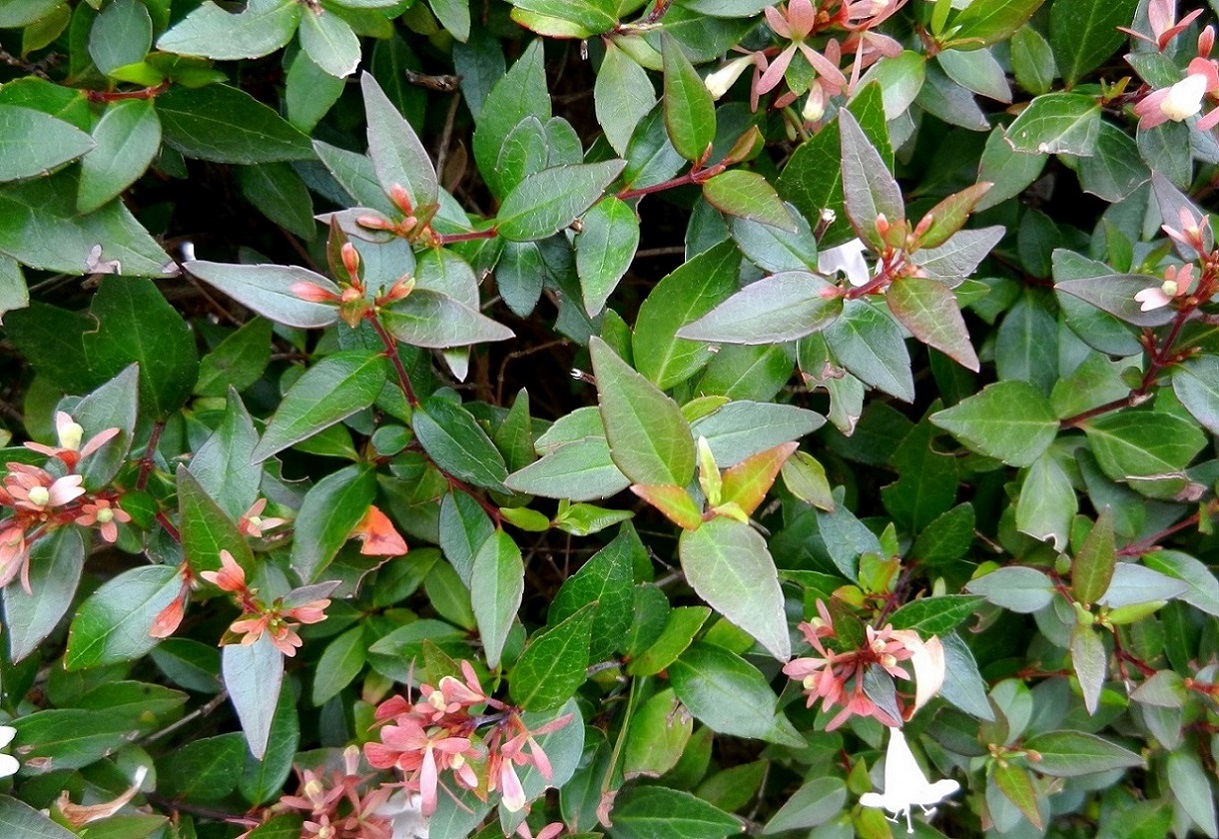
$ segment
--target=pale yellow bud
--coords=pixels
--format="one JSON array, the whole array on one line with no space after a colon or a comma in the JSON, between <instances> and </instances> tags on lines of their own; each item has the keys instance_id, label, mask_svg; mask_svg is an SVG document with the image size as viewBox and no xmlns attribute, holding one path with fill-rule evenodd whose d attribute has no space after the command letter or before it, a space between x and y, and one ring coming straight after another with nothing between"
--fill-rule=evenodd
<instances>
[{"instance_id":1,"label":"pale yellow bud","mask_svg":"<svg viewBox=\"0 0 1219 839\"><path fill-rule=\"evenodd\" d=\"M84 432L82 426L73 421L69 421L58 428L58 434L60 446L65 449L72 451L78 451L82 441Z\"/></svg>"},{"instance_id":2,"label":"pale yellow bud","mask_svg":"<svg viewBox=\"0 0 1219 839\"><path fill-rule=\"evenodd\" d=\"M1206 91L1207 83L1206 75L1198 74L1192 74L1172 86L1169 90L1168 95L1160 104L1160 111L1171 120L1180 122L1196 114L1201 110L1202 98Z\"/></svg>"},{"instance_id":3,"label":"pale yellow bud","mask_svg":"<svg viewBox=\"0 0 1219 839\"><path fill-rule=\"evenodd\" d=\"M96 514L96 519L98 523L105 524L112 522L114 519L114 513L112 509L108 508L100 508Z\"/></svg>"},{"instance_id":4,"label":"pale yellow bud","mask_svg":"<svg viewBox=\"0 0 1219 839\"><path fill-rule=\"evenodd\" d=\"M29 490L27 495L29 502L38 507L43 507L50 501L50 494L48 488L41 486L35 486Z\"/></svg>"}]
</instances>

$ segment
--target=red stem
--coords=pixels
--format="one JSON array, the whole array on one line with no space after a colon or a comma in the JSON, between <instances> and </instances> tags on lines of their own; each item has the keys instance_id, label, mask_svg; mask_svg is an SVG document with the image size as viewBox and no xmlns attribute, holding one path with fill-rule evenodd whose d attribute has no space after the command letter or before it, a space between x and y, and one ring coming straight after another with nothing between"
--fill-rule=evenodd
<instances>
[{"instance_id":1,"label":"red stem","mask_svg":"<svg viewBox=\"0 0 1219 839\"><path fill-rule=\"evenodd\" d=\"M136 490L143 490L146 486L152 471L155 467L155 452L159 443L159 439L164 429L164 422L158 421L153 425L145 452L140 462L139 471L135 485Z\"/></svg>"},{"instance_id":2,"label":"red stem","mask_svg":"<svg viewBox=\"0 0 1219 839\"><path fill-rule=\"evenodd\" d=\"M395 369L401 390L412 408L418 407L420 402L414 391L408 374L398 352L396 339L389 333L376 317L374 313L370 312L367 319L385 347L387 355L390 359Z\"/></svg>"},{"instance_id":3,"label":"red stem","mask_svg":"<svg viewBox=\"0 0 1219 839\"><path fill-rule=\"evenodd\" d=\"M463 233L447 234L436 234L437 241L442 245L474 240L494 238L497 234L497 229L493 227L485 230L471 231Z\"/></svg>"},{"instance_id":4,"label":"red stem","mask_svg":"<svg viewBox=\"0 0 1219 839\"><path fill-rule=\"evenodd\" d=\"M171 83L167 80L158 85L134 91L115 91L111 92L86 90L84 92L87 99L92 102L109 102L136 99L152 99L169 89Z\"/></svg>"}]
</instances>

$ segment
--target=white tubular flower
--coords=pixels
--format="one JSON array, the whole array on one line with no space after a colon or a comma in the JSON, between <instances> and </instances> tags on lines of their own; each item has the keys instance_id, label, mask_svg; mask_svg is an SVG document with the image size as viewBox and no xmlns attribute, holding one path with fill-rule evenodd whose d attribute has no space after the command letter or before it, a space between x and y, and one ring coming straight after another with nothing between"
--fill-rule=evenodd
<instances>
[{"instance_id":1,"label":"white tubular flower","mask_svg":"<svg viewBox=\"0 0 1219 839\"><path fill-rule=\"evenodd\" d=\"M16 758L8 754L0 753L0 778L8 777L13 775L20 769L20 763ZM0 749L6 748L11 742L15 736L17 730L10 726L0 726Z\"/></svg>"},{"instance_id":2,"label":"white tubular flower","mask_svg":"<svg viewBox=\"0 0 1219 839\"><path fill-rule=\"evenodd\" d=\"M857 238L842 245L818 252L818 271L828 276L838 272L843 273L851 285L857 287L865 285L871 277L869 268L864 257L865 246L861 240Z\"/></svg>"},{"instance_id":3,"label":"white tubular flower","mask_svg":"<svg viewBox=\"0 0 1219 839\"><path fill-rule=\"evenodd\" d=\"M391 818L394 839L428 839L429 833L428 818L421 813L421 796L417 793L409 793L399 789L378 809L375 814Z\"/></svg>"},{"instance_id":4,"label":"white tubular flower","mask_svg":"<svg viewBox=\"0 0 1219 839\"><path fill-rule=\"evenodd\" d=\"M890 820L896 822L901 815L906 815L907 833L912 833L911 808L918 805L928 815L934 812L934 806L960 789L959 783L949 778L930 783L917 763L901 730L892 727L885 760L883 793L865 793L860 798L860 803L867 807L882 808L891 814Z\"/></svg>"},{"instance_id":5,"label":"white tubular flower","mask_svg":"<svg viewBox=\"0 0 1219 839\"><path fill-rule=\"evenodd\" d=\"M708 75L705 80L705 84L714 99L718 100L728 91L748 66L752 65L754 60L752 56L743 56L732 60L719 69Z\"/></svg>"},{"instance_id":6,"label":"white tubular flower","mask_svg":"<svg viewBox=\"0 0 1219 839\"><path fill-rule=\"evenodd\" d=\"M1168 88L1168 94L1159 104L1160 110L1169 120L1180 122L1200 112L1202 105L1202 100L1208 84L1206 76L1201 74L1192 74Z\"/></svg>"}]
</instances>

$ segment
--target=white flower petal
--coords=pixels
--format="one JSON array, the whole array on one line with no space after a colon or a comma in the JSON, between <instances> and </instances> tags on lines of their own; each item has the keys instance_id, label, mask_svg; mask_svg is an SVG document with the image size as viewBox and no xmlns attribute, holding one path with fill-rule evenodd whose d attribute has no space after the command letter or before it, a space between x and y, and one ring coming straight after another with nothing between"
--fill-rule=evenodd
<instances>
[{"instance_id":1,"label":"white flower petal","mask_svg":"<svg viewBox=\"0 0 1219 839\"><path fill-rule=\"evenodd\" d=\"M0 754L0 778L7 777L15 774L20 768L20 764L18 760L10 755L4 754Z\"/></svg>"},{"instance_id":2,"label":"white flower petal","mask_svg":"<svg viewBox=\"0 0 1219 839\"><path fill-rule=\"evenodd\" d=\"M11 743L16 733L16 729L10 726L4 725L0 725L0 748L4 748Z\"/></svg>"},{"instance_id":3,"label":"white flower petal","mask_svg":"<svg viewBox=\"0 0 1219 839\"><path fill-rule=\"evenodd\" d=\"M852 286L858 287L867 283L871 277L870 271L864 257L865 245L857 238L842 245L822 251L818 255L818 271L823 274L830 275L836 272L843 272Z\"/></svg>"}]
</instances>

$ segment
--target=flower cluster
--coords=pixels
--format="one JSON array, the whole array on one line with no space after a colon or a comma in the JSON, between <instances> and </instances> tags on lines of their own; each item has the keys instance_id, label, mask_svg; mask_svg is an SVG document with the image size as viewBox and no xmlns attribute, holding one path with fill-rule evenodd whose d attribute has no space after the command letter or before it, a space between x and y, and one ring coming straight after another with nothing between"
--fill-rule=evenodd
<instances>
[{"instance_id":1,"label":"flower cluster","mask_svg":"<svg viewBox=\"0 0 1219 839\"><path fill-rule=\"evenodd\" d=\"M360 275L360 257L355 247L349 242L344 242L339 250L339 260L332 260L331 268L340 280L338 287L321 277L322 282L300 281L293 284L290 289L293 295L303 300L316 303L337 305L340 317L353 329L365 318L375 313L376 309L407 297L414 288L414 278L402 277L386 291L370 300L367 289Z\"/></svg>"},{"instance_id":2,"label":"flower cluster","mask_svg":"<svg viewBox=\"0 0 1219 839\"><path fill-rule=\"evenodd\" d=\"M838 652L826 647L825 641L838 638L831 615L821 600L817 602L819 617L798 626L818 656L793 658L782 670L791 678L802 682L809 707L819 698L824 708L842 707L825 728L833 731L852 716L873 717L887 726L895 727L937 693L944 679L945 662L942 644L934 637L924 641L914 630L895 630L890 625L878 630L866 626L866 642L862 647ZM909 660L916 678L916 693L912 704L904 710L894 707L881 707L865 690L866 675L871 668L878 668L890 676L909 681L914 677L901 664Z\"/></svg>"},{"instance_id":3,"label":"flower cluster","mask_svg":"<svg viewBox=\"0 0 1219 839\"><path fill-rule=\"evenodd\" d=\"M1214 29L1208 26L1200 33L1197 44L1197 55L1187 65L1185 78L1169 86L1152 90L1133 106L1134 114L1139 117L1138 129L1145 130L1169 121L1181 122L1200 113L1207 98L1219 98L1219 61L1209 58L1215 39ZM1148 9L1148 17L1153 33L1152 38L1130 29L1123 29L1138 38L1154 44L1161 53L1202 11L1196 9L1178 22L1175 13L1176 0L1151 0ZM1197 121L1196 126L1199 130L1208 130L1219 123L1219 109L1213 109Z\"/></svg>"},{"instance_id":4,"label":"flower cluster","mask_svg":"<svg viewBox=\"0 0 1219 839\"><path fill-rule=\"evenodd\" d=\"M265 632L276 647L286 656L293 656L302 642L295 630L299 625L319 623L326 618L324 611L331 603L325 596L338 584L330 583L299 588L267 604L257 597L257 588L248 587L244 570L226 549L220 552L221 567L220 571L202 571L199 577L234 595L242 611L242 617L230 624L227 641L239 639L243 645L253 645Z\"/></svg>"},{"instance_id":5,"label":"flower cluster","mask_svg":"<svg viewBox=\"0 0 1219 839\"><path fill-rule=\"evenodd\" d=\"M400 839L394 829L393 816L402 807L395 807L395 798L401 798L390 785L369 785L370 776L359 773L360 755L358 747L350 746L343 752L343 769L333 769L328 773L322 769L297 769L299 788L297 795L284 795L273 809L278 811L299 812L304 816L301 839Z\"/></svg>"},{"instance_id":6,"label":"flower cluster","mask_svg":"<svg viewBox=\"0 0 1219 839\"><path fill-rule=\"evenodd\" d=\"M0 484L0 506L11 508L12 514L0 522L0 589L19 576L26 591L30 591L28 560L29 548L36 540L58 528L70 524L98 528L103 539L112 543L118 538L117 523L130 522L130 516L120 508L114 495L106 493L91 493L82 486L84 478L77 470L82 461L120 433L120 428L105 429L83 444L83 428L62 410L55 415L59 446L48 446L31 442L24 444L27 448L51 458L44 467L16 462L7 463L7 473Z\"/></svg>"},{"instance_id":7,"label":"flower cluster","mask_svg":"<svg viewBox=\"0 0 1219 839\"><path fill-rule=\"evenodd\" d=\"M550 762L535 737L567 725L571 716L565 716L530 731L522 719L519 710L487 695L469 662L461 662L462 679L446 675L434 686L422 683L417 701L400 696L391 697L377 708L376 719L381 724L380 741L365 744L365 757L372 766L382 769L395 769L403 772L406 791L420 794L422 815L429 816L436 810L442 775L447 773L460 786L484 797L497 791L505 808L513 813L522 810L528 801L515 767L533 765L547 781L551 776Z\"/></svg>"},{"instance_id":8,"label":"flower cluster","mask_svg":"<svg viewBox=\"0 0 1219 839\"><path fill-rule=\"evenodd\" d=\"M1187 253L1198 253L1202 258L1200 271L1195 271L1199 266L1194 263L1168 266L1164 271L1164 281L1158 286L1151 286L1138 292L1134 296L1142 311L1150 311L1174 304L1192 309L1215 294L1219 280L1219 265L1212 254L1208 253L1207 240L1209 236L1209 217L1204 214L1199 221L1188 207L1182 207L1179 212L1178 228L1162 225L1162 230Z\"/></svg>"},{"instance_id":9,"label":"flower cluster","mask_svg":"<svg viewBox=\"0 0 1219 839\"><path fill-rule=\"evenodd\" d=\"M852 91L863 70L883 57L899 55L902 46L895 40L874 30L905 4L906 0L791 0L764 10L766 21L772 31L786 45L769 47L734 59L706 78L706 85L716 98L722 96L749 66L754 68L750 103L756 108L760 96L775 89L787 78L789 89L777 97L773 104L777 109L792 104L807 87L808 96L801 113L805 122L818 122L824 114L830 97ZM806 63L812 79L806 83L801 81L807 72L789 73L798 54ZM850 61L850 79L841 68L845 57ZM816 38L820 45L815 47L808 42Z\"/></svg>"}]
</instances>

